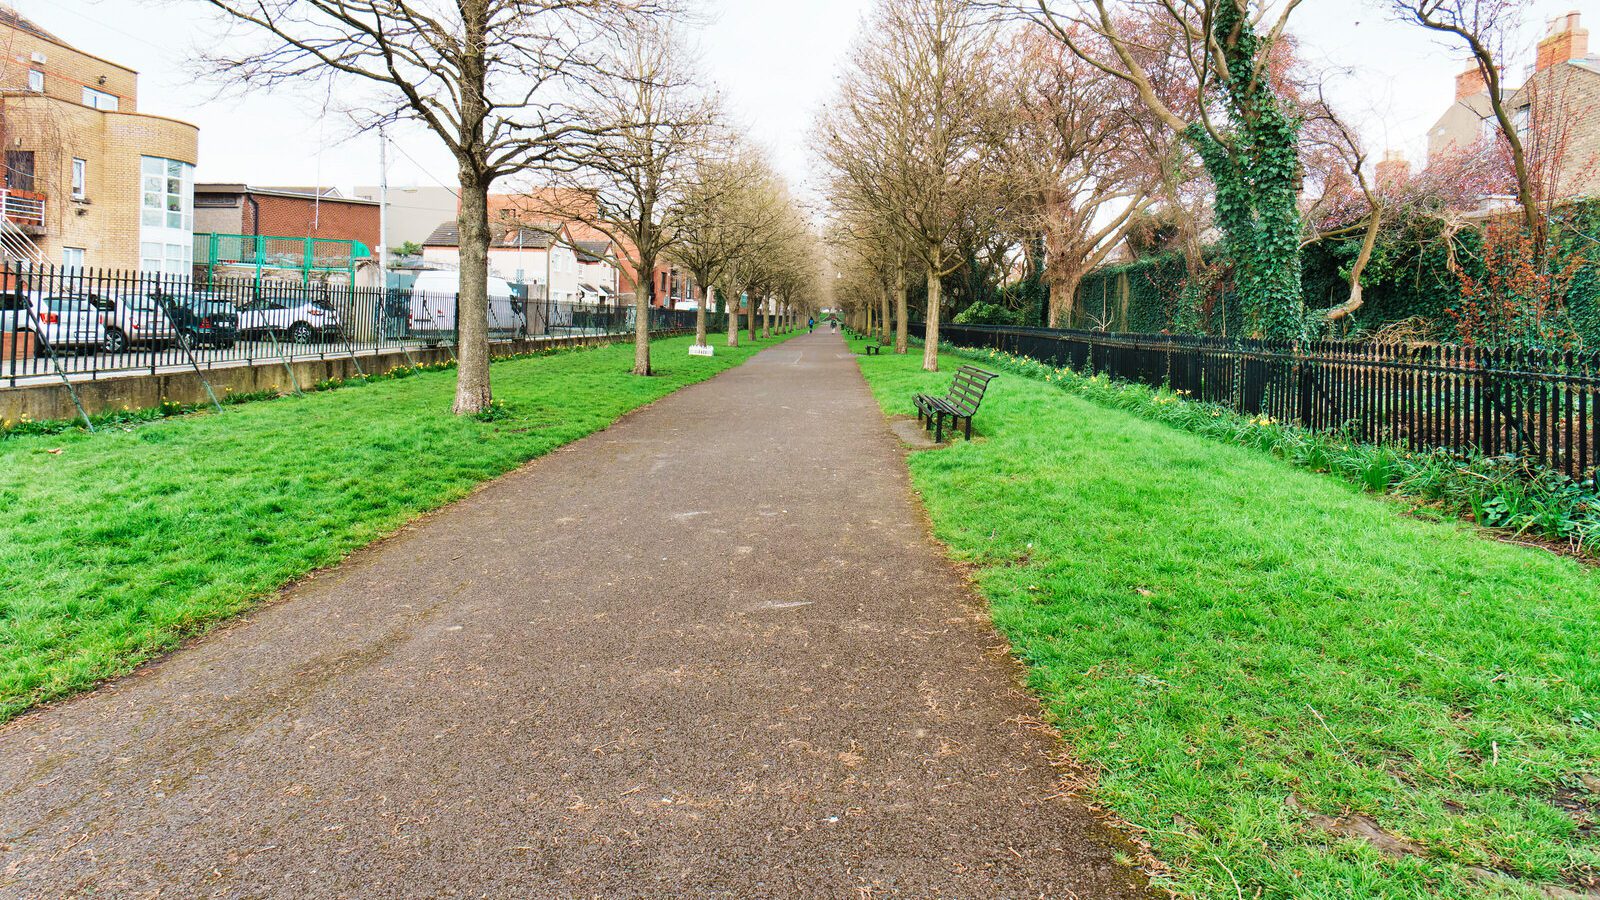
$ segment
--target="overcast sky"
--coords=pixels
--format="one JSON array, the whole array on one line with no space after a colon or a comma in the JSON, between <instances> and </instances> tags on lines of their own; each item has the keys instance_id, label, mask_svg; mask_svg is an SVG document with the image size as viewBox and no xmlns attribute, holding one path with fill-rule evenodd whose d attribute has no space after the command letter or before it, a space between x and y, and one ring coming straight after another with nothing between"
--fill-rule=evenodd
<instances>
[{"instance_id":1,"label":"overcast sky","mask_svg":"<svg viewBox=\"0 0 1600 900\"><path fill-rule=\"evenodd\" d=\"M346 138L349 127L335 117L321 118L319 100L285 93L216 101L214 86L193 83L182 61L207 32L200 21L183 17L187 9L201 16L200 4L186 0L10 0L23 13L81 50L133 67L141 72L139 110L187 120L201 126L200 180L347 187L377 182L378 152L375 137ZM841 62L870 0L704 0L711 21L698 37L708 75L720 85L735 114L793 181L804 181L812 158L804 143L813 112L829 96ZM1293 19L1304 56L1319 66L1337 69L1330 82L1335 101L1361 128L1375 158L1385 148L1401 149L1420 163L1428 125L1453 101L1453 76L1465 66L1465 56L1416 28L1390 20L1376 0L1305 0ZM391 162L391 185L432 185L451 182L454 170L444 152L419 134L401 139ZM1600 28L1600 0L1534 0L1527 4L1526 57L1546 18L1577 8L1591 28Z\"/></svg>"}]
</instances>

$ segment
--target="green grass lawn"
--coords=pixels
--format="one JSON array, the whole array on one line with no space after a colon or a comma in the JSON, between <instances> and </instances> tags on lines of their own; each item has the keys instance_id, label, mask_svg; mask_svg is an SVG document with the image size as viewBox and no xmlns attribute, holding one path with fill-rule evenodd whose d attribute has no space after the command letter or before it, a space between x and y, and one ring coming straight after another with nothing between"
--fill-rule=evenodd
<instances>
[{"instance_id":1,"label":"green grass lawn","mask_svg":"<svg viewBox=\"0 0 1600 900\"><path fill-rule=\"evenodd\" d=\"M626 412L740 363L776 338L732 350L719 346L715 358L687 356L688 337L656 342L657 377L631 376L632 343L498 362L492 367L496 399L508 405L510 416L491 422L450 415L455 371L433 372L308 395L228 407L224 414L195 414L129 428L12 438L0 443L0 722L32 705L127 671L139 661L240 610L297 576L335 561L427 510L463 496L476 484L607 425Z\"/></svg>"},{"instance_id":2,"label":"green grass lawn","mask_svg":"<svg viewBox=\"0 0 1600 900\"><path fill-rule=\"evenodd\" d=\"M1541 886L1589 891L1600 877L1600 820L1600 784L1600 573L1544 551L1498 543L1464 525L1411 519L1402 507L1255 451L1218 443L1085 401L1044 382L1005 374L994 382L977 420L977 441L912 455L909 467L939 535L957 558L976 564L977 582L1058 727L1098 779L1095 796L1146 836L1181 894L1204 897L1552 897ZM946 357L943 374L922 373L918 354L861 358L861 367L886 413L910 415L913 390L944 389L961 358ZM1391 855L1359 837L1340 836L1320 817L1365 817L1404 844Z\"/></svg>"}]
</instances>

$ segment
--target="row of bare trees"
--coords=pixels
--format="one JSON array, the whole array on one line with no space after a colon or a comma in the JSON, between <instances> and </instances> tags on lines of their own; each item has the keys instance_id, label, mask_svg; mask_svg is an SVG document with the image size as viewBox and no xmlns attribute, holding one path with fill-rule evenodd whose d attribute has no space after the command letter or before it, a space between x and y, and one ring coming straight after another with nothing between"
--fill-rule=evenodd
<instances>
[{"instance_id":1,"label":"row of bare trees","mask_svg":"<svg viewBox=\"0 0 1600 900\"><path fill-rule=\"evenodd\" d=\"M844 301L905 353L907 278L926 279L924 366L935 369L943 283L957 268L975 265L974 247L999 246L1008 257L994 264L1005 276L1040 270L1050 293L1045 318L1051 326L1067 323L1081 279L1121 244L1156 241L1182 253L1186 274L1174 317L1175 328L1198 331L1229 283L1250 334L1285 339L1321 333L1363 306L1362 282L1381 229L1407 198L1403 186L1380 184L1356 130L1324 100L1327 74L1314 72L1298 58L1289 23L1301 0L878 0L864 26L834 99L818 119L816 141L828 175L829 231ZM1481 176L1475 198L1445 177L1421 180L1439 191L1420 205L1461 212L1463 202L1479 203L1498 172L1514 193L1529 233L1540 235L1556 192L1541 179L1527 127L1519 134L1502 74L1523 6L1512 0L1388 0L1392 15L1455 40L1481 70L1490 94L1488 121L1497 138L1465 151L1444 165ZM1302 298L1300 254L1314 242L1360 238L1347 272L1348 293L1322 306ZM1547 145L1544 160L1561 160L1565 151Z\"/></svg>"},{"instance_id":2,"label":"row of bare trees","mask_svg":"<svg viewBox=\"0 0 1600 900\"><path fill-rule=\"evenodd\" d=\"M689 15L679 0L196 0L214 10L230 33L214 45L229 48L204 60L210 74L247 89L317 81L339 98L360 129L400 122L417 124L448 150L456 165L460 259L459 370L454 410L463 414L481 411L491 403L487 310L490 192L510 185L521 200L502 211L515 224L534 228L571 220L605 236L636 284L635 374L649 375L652 286L658 264L674 260L694 274L701 285L722 289L735 320L742 291L754 288L770 312L815 302L816 269L809 227L768 165L733 136L712 89L695 78L694 57L680 37ZM704 345L705 309L701 304L699 338Z\"/></svg>"}]
</instances>

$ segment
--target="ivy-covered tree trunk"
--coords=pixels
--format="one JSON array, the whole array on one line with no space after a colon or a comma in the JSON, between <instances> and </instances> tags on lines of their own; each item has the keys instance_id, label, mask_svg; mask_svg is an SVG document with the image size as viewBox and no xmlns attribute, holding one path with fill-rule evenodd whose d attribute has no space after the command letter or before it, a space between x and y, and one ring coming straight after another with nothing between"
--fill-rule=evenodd
<instances>
[{"instance_id":1,"label":"ivy-covered tree trunk","mask_svg":"<svg viewBox=\"0 0 1600 900\"><path fill-rule=\"evenodd\" d=\"M1305 325L1301 284L1298 137L1301 122L1288 110L1271 83L1269 69L1258 57L1270 51L1256 34L1241 3L1219 3L1211 33L1232 38L1222 40L1229 77L1221 92L1227 105L1230 130L1220 141L1198 123L1188 125L1184 135L1199 155L1216 188L1215 218L1225 249L1234 266L1236 286L1245 321L1254 336L1276 339L1301 338Z\"/></svg>"}]
</instances>

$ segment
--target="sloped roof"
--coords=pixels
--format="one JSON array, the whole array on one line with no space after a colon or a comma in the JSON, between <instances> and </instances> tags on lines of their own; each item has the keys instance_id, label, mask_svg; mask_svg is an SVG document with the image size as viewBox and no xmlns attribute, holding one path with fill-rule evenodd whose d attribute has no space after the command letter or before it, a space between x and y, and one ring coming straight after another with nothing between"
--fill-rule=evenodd
<instances>
[{"instance_id":1,"label":"sloped roof","mask_svg":"<svg viewBox=\"0 0 1600 900\"><path fill-rule=\"evenodd\" d=\"M45 30L30 20L23 16L15 9L8 4L0 1L0 25L9 26L65 46L65 42L60 38Z\"/></svg>"},{"instance_id":2,"label":"sloped roof","mask_svg":"<svg viewBox=\"0 0 1600 900\"><path fill-rule=\"evenodd\" d=\"M547 230L509 226L491 223L489 227L491 235L490 248L546 249L551 245L553 236ZM452 220L440 224L422 244L426 247L460 247L459 227L456 221Z\"/></svg>"},{"instance_id":3,"label":"sloped roof","mask_svg":"<svg viewBox=\"0 0 1600 900\"><path fill-rule=\"evenodd\" d=\"M576 242L576 256L581 263L597 263L604 262L610 251L610 243L606 241L585 241L581 240Z\"/></svg>"}]
</instances>

